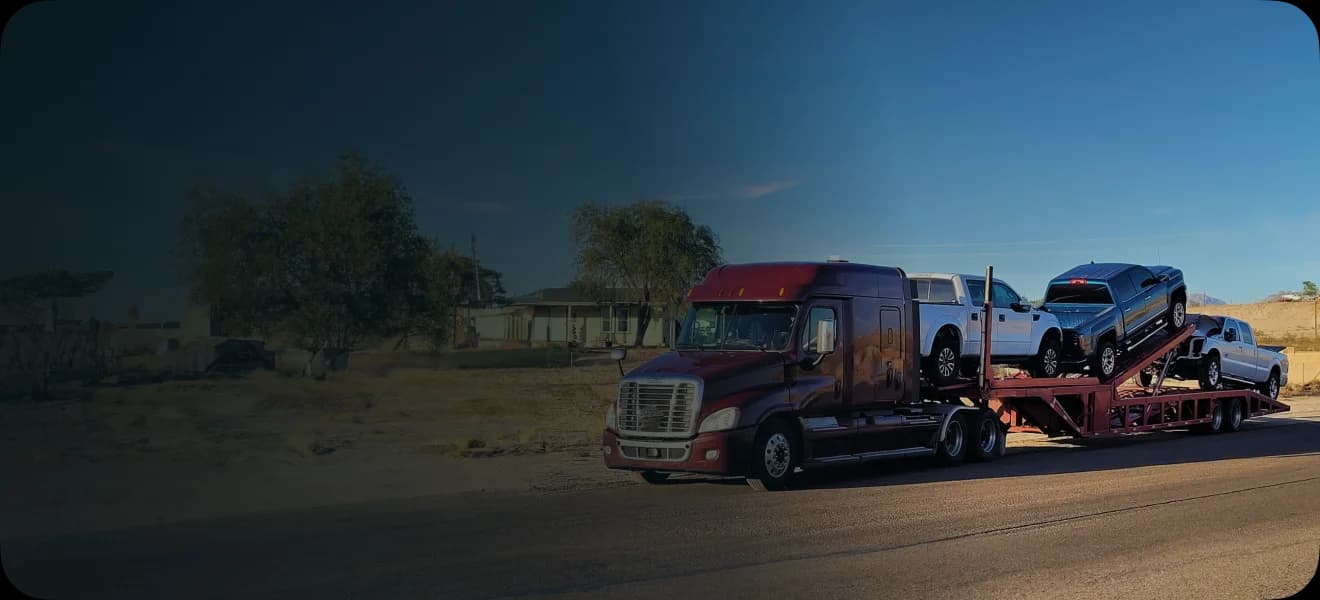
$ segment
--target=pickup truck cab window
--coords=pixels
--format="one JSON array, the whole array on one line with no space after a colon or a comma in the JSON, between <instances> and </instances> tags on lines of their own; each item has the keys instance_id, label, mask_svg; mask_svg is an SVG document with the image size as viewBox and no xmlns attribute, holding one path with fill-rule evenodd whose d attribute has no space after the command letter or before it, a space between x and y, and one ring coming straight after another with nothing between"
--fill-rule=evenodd
<instances>
[{"instance_id":1,"label":"pickup truck cab window","mask_svg":"<svg viewBox=\"0 0 1320 600\"><path fill-rule=\"evenodd\" d=\"M992 303L995 308L1009 308L1011 305L1020 301L1020 297L1010 288L1004 284L996 282L992 284Z\"/></svg>"},{"instance_id":2,"label":"pickup truck cab window","mask_svg":"<svg viewBox=\"0 0 1320 600\"><path fill-rule=\"evenodd\" d=\"M1232 342L1240 340L1238 322L1232 319L1226 319L1223 335L1223 339Z\"/></svg>"},{"instance_id":3,"label":"pickup truck cab window","mask_svg":"<svg viewBox=\"0 0 1320 600\"><path fill-rule=\"evenodd\" d=\"M1140 284L1144 277L1139 276L1136 269L1131 269L1126 272L1114 277L1109 281L1115 295L1121 300L1129 300L1141 290Z\"/></svg>"},{"instance_id":4,"label":"pickup truck cab window","mask_svg":"<svg viewBox=\"0 0 1320 600\"><path fill-rule=\"evenodd\" d=\"M1141 291L1153 286L1153 284L1147 285L1142 285L1147 281L1155 277L1153 273L1146 268L1137 266L1130 269L1127 274L1136 290Z\"/></svg>"},{"instance_id":5,"label":"pickup truck cab window","mask_svg":"<svg viewBox=\"0 0 1320 600\"><path fill-rule=\"evenodd\" d=\"M1249 325L1244 322L1240 322L1239 329L1239 333L1241 337L1240 341L1247 345L1254 346L1255 344L1254 334Z\"/></svg>"},{"instance_id":6,"label":"pickup truck cab window","mask_svg":"<svg viewBox=\"0 0 1320 600\"><path fill-rule=\"evenodd\" d=\"M919 302L934 303L956 303L957 299L954 285L952 279L934 278L912 279L915 292L914 296Z\"/></svg>"},{"instance_id":7,"label":"pickup truck cab window","mask_svg":"<svg viewBox=\"0 0 1320 600\"><path fill-rule=\"evenodd\" d=\"M820 349L816 347L816 335L818 331L818 323L822 321L836 321L836 316L833 308L826 306L813 306L810 310L803 329L802 336L803 342L802 349L808 352L831 351L835 350L835 347ZM837 347L837 334L836 339L832 341Z\"/></svg>"},{"instance_id":8,"label":"pickup truck cab window","mask_svg":"<svg viewBox=\"0 0 1320 600\"><path fill-rule=\"evenodd\" d=\"M979 306L985 301L985 288L983 280L966 279L965 281L970 297L969 299L972 304Z\"/></svg>"}]
</instances>

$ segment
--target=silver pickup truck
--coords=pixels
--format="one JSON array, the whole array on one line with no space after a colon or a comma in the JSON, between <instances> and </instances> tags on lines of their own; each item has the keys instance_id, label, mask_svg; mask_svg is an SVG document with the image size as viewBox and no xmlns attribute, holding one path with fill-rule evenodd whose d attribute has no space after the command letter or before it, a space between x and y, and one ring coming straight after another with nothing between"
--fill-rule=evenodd
<instances>
[{"instance_id":1,"label":"silver pickup truck","mask_svg":"<svg viewBox=\"0 0 1320 600\"><path fill-rule=\"evenodd\" d=\"M1258 346L1249 323L1231 317L1208 315L1188 315L1188 320L1196 323L1196 332L1175 350L1174 361L1169 365L1168 375L1179 380L1198 381L1202 389L1220 389L1226 386L1253 388L1272 398L1277 398L1280 388L1288 382L1288 357L1281 352L1284 346ZM1139 375L1141 385L1149 386L1157 376L1162 367L1162 360Z\"/></svg>"}]
</instances>

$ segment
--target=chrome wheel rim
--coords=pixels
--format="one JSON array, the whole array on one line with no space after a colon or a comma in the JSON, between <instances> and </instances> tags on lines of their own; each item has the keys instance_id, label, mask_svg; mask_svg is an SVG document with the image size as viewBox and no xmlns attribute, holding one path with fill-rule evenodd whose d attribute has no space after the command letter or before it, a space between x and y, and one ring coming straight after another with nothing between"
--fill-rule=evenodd
<instances>
[{"instance_id":1,"label":"chrome wheel rim","mask_svg":"<svg viewBox=\"0 0 1320 600\"><path fill-rule=\"evenodd\" d=\"M1058 365L1058 355L1057 350L1052 347L1046 349L1042 363L1044 375L1052 376L1057 373Z\"/></svg>"},{"instance_id":2,"label":"chrome wheel rim","mask_svg":"<svg viewBox=\"0 0 1320 600\"><path fill-rule=\"evenodd\" d=\"M1211 387L1213 388L1218 385L1219 377L1219 364L1215 361L1211 361L1208 367L1207 376L1207 380Z\"/></svg>"},{"instance_id":3,"label":"chrome wheel rim","mask_svg":"<svg viewBox=\"0 0 1320 600\"><path fill-rule=\"evenodd\" d=\"M950 421L945 436L943 444L947 455L956 457L961 450L964 442L963 435L963 431L961 423L955 417L955 420Z\"/></svg>"},{"instance_id":4,"label":"chrome wheel rim","mask_svg":"<svg viewBox=\"0 0 1320 600\"><path fill-rule=\"evenodd\" d=\"M1176 303L1173 309L1173 320L1175 328L1181 328L1185 322L1185 309L1183 303Z\"/></svg>"},{"instance_id":5,"label":"chrome wheel rim","mask_svg":"<svg viewBox=\"0 0 1320 600\"><path fill-rule=\"evenodd\" d=\"M987 419L983 421L980 434L980 449L982 453L988 455L993 453L997 446L999 433L998 428L995 423Z\"/></svg>"},{"instance_id":6,"label":"chrome wheel rim","mask_svg":"<svg viewBox=\"0 0 1320 600\"><path fill-rule=\"evenodd\" d=\"M1279 391L1279 383L1278 379L1271 377L1269 385L1269 393L1271 399L1276 399L1278 395Z\"/></svg>"},{"instance_id":7,"label":"chrome wheel rim","mask_svg":"<svg viewBox=\"0 0 1320 600\"><path fill-rule=\"evenodd\" d=\"M1113 373L1116 362L1115 350L1111 347L1106 347L1101 356L1101 367L1103 375L1108 375Z\"/></svg>"},{"instance_id":8,"label":"chrome wheel rim","mask_svg":"<svg viewBox=\"0 0 1320 600\"><path fill-rule=\"evenodd\" d=\"M776 479L783 477L789 469L791 456L791 448L789 440L781 433L775 433L767 441L764 451L764 461L767 474Z\"/></svg>"},{"instance_id":9,"label":"chrome wheel rim","mask_svg":"<svg viewBox=\"0 0 1320 600\"><path fill-rule=\"evenodd\" d=\"M953 376L956 361L954 353L951 348L945 347L940 350L937 358L938 370L941 377L948 378Z\"/></svg>"}]
</instances>

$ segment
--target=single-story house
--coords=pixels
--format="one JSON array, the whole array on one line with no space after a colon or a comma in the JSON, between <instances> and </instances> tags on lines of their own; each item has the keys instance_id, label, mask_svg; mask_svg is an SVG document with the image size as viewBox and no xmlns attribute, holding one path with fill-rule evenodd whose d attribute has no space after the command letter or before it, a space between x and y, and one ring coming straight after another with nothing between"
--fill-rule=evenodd
<instances>
[{"instance_id":1,"label":"single-story house","mask_svg":"<svg viewBox=\"0 0 1320 600\"><path fill-rule=\"evenodd\" d=\"M597 300L573 287L543 289L511 299L507 307L473 312L473 320L480 338L485 341L502 340L530 343L562 344L571 342L579 346L596 347L620 345L631 346L635 343L639 325L639 305L631 300L627 290L612 289L607 296L619 299L614 301ZM653 313L643 339L643 346L662 347L668 344L665 322L669 322L672 332L673 320Z\"/></svg>"}]
</instances>

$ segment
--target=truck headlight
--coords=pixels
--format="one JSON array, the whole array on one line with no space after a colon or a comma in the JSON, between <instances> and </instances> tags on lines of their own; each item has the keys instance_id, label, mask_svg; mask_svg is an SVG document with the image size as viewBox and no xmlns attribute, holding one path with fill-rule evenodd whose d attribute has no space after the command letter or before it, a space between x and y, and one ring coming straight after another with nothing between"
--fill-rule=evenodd
<instances>
[{"instance_id":1,"label":"truck headlight","mask_svg":"<svg viewBox=\"0 0 1320 600\"><path fill-rule=\"evenodd\" d=\"M737 408L729 407L714 412L707 416L702 422L698 430L698 433L721 431L732 429L736 426L738 420L739 412Z\"/></svg>"},{"instance_id":2,"label":"truck headlight","mask_svg":"<svg viewBox=\"0 0 1320 600\"><path fill-rule=\"evenodd\" d=\"M615 403L611 403L607 411L606 418L606 428L613 430L617 430L617 418L616 405Z\"/></svg>"}]
</instances>

